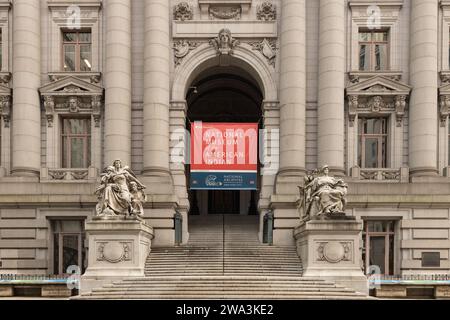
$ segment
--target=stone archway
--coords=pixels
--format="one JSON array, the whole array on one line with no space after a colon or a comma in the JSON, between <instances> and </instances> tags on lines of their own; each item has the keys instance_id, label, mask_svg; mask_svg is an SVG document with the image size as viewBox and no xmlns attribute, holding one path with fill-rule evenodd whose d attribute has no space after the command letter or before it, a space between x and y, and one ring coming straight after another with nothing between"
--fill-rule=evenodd
<instances>
[{"instance_id":1,"label":"stone archway","mask_svg":"<svg viewBox=\"0 0 450 320\"><path fill-rule=\"evenodd\" d=\"M185 129L186 119L188 108L186 97L194 81L203 73L209 69L217 67L228 67L242 70L253 79L260 91L262 96L260 108L262 108L262 115L265 119L268 110L273 118L273 113L278 114L277 87L274 78L275 71L273 67L269 65L262 55L251 49L250 45L246 44L240 45L234 49L232 55L219 55L215 49L208 44L202 44L189 55L184 60L175 70L174 79L172 86L171 97L172 97L170 119L171 131ZM185 218L184 221L183 230L187 230L187 214L190 208L186 179L186 173L182 165L171 164L171 171L174 178L175 186L175 191L179 199L179 209ZM268 199L273 189L274 177L263 177L261 185L266 191L266 199L262 201L258 198L258 211L262 214L262 210L267 209L269 203ZM171 153L186 154L186 149L182 152L175 150L171 147ZM187 242L189 234L185 231L183 237L183 242ZM263 215L261 214L260 219L260 229L262 232L262 225ZM179 141L179 137L175 137L175 141ZM263 122L261 127L265 127Z\"/></svg>"}]
</instances>

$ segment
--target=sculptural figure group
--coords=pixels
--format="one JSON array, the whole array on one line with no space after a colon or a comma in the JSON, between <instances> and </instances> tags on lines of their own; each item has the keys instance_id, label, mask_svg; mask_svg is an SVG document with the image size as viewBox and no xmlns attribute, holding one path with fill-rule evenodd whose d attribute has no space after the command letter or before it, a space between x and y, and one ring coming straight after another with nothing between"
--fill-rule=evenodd
<instances>
[{"instance_id":1,"label":"sculptural figure group","mask_svg":"<svg viewBox=\"0 0 450 320\"><path fill-rule=\"evenodd\" d=\"M127 216L142 217L144 213L143 206L147 199L144 191L145 187L136 177L129 167L123 167L121 160L115 160L112 166L107 167L101 177L101 185L96 189L95 193L98 197L98 203L96 207L96 213L98 217L119 216Z\"/></svg>"},{"instance_id":2,"label":"sculptural figure group","mask_svg":"<svg viewBox=\"0 0 450 320\"><path fill-rule=\"evenodd\" d=\"M347 190L348 188L347 184L341 179L336 178L329 175L329 166L325 166L320 169L316 169L305 177L304 187L300 188L302 192L302 196L303 218L311 219L312 218L326 218L335 215L345 215L344 210L345 210Z\"/></svg>"}]
</instances>

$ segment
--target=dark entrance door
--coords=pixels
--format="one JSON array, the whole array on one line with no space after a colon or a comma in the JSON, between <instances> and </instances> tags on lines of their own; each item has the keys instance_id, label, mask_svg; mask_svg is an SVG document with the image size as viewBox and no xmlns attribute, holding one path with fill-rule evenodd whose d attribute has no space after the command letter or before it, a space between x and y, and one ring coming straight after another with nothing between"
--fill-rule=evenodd
<instances>
[{"instance_id":1,"label":"dark entrance door","mask_svg":"<svg viewBox=\"0 0 450 320\"><path fill-rule=\"evenodd\" d=\"M240 192L236 191L224 190L226 191L218 190L210 190L208 193L208 213L213 214L240 214Z\"/></svg>"}]
</instances>

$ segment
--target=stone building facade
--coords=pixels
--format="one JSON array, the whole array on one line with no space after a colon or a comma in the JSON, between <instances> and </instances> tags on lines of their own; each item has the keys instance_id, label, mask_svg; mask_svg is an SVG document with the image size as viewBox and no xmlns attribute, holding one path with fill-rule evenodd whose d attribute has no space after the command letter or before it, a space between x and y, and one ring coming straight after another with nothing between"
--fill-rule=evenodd
<instances>
[{"instance_id":1,"label":"stone building facade","mask_svg":"<svg viewBox=\"0 0 450 320\"><path fill-rule=\"evenodd\" d=\"M364 220L363 245L360 251L366 268L377 264L383 274L450 274L450 125L448 119L450 107L450 1L443 0L260 0L0 0L1 58L0 86L1 106L0 203L0 273L35 274L63 274L66 264L86 264L84 222L92 217L97 200L94 194L101 172L117 158L128 164L147 187L148 201L145 207L145 218L155 231L153 246L175 245L174 215L177 211L183 215L183 243L189 239L189 214L221 211L224 202L236 212L247 214L253 206L260 217L260 236L262 240L264 214L274 212L273 242L278 245L294 245L293 229L299 224L299 187L306 172L328 164L333 174L342 176L349 185L348 214ZM259 192L239 192L232 194L189 191L189 166L181 160L187 152L185 131L196 120L258 122L265 133L261 146L264 156L259 171Z\"/></svg>"}]
</instances>

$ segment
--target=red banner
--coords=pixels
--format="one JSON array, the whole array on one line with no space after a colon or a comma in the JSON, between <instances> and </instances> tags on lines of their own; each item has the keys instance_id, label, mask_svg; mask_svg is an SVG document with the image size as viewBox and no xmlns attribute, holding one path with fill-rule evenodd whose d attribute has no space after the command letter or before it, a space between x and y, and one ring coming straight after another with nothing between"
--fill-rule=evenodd
<instances>
[{"instance_id":1,"label":"red banner","mask_svg":"<svg viewBox=\"0 0 450 320\"><path fill-rule=\"evenodd\" d=\"M256 187L256 179L258 155L258 123L212 123L194 122L191 127L191 155L190 160L192 177L191 184L191 188L216 189L247 189ZM211 175L208 173L216 173L216 175Z\"/></svg>"}]
</instances>

